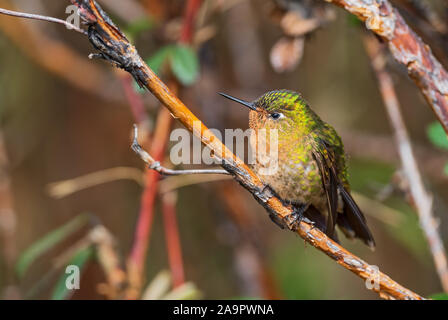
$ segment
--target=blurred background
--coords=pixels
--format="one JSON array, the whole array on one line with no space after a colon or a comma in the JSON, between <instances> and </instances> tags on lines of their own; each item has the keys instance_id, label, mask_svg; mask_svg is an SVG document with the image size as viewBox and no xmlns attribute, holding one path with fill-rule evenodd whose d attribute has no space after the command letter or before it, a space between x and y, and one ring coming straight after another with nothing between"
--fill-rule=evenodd
<instances>
[{"instance_id":1,"label":"blurred background","mask_svg":"<svg viewBox=\"0 0 448 320\"><path fill-rule=\"evenodd\" d=\"M50 23L0 16L0 113L1 125L0 170L0 297L4 299L91 299L122 298L133 257L137 224L148 231L149 239L142 272L134 282L134 297L159 298L165 297L192 298L377 299L378 295L366 289L364 282L292 233L278 228L252 196L234 181L215 176L196 179L164 178L145 173L144 163L130 150L132 123L139 123L142 144L149 150L161 143L155 130L163 117L160 106L150 93L141 91L129 76L104 62L86 58L94 50L84 36ZM139 50L140 54L178 94L188 107L210 128L248 128L248 111L218 96L220 91L251 101L268 90L285 88L300 91L318 114L335 127L342 137L349 159L350 180L356 199L366 215L377 243L376 251L372 252L359 241L341 240L344 246L406 287L424 296L434 295L443 291L415 211L410 204L390 123L363 43L367 30L345 11L320 1L206 0L202 1L152 0L101 0L101 4ZM448 150L446 136L416 86L408 77L406 70L387 57L388 63L419 166L427 188L434 197L434 213L439 221L442 238L447 245ZM392 2L445 66L447 61L447 1L397 1ZM0 0L0 7L66 19L69 1L41 0ZM82 269L81 289L69 292L62 287L66 264L78 264ZM168 140L162 163L170 168L169 150L173 143ZM164 126L171 130L181 126L174 121ZM150 217L145 225L138 219L142 214Z\"/></svg>"}]
</instances>

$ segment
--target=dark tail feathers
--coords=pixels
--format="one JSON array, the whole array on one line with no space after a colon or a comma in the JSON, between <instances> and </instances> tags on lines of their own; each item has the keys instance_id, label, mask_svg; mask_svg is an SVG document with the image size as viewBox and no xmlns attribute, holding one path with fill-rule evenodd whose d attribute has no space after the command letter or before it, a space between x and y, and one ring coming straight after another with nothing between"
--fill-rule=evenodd
<instances>
[{"instance_id":1,"label":"dark tail feathers","mask_svg":"<svg viewBox=\"0 0 448 320\"><path fill-rule=\"evenodd\" d=\"M342 213L337 213L337 218L336 223L347 238L360 238L368 246L373 250L375 247L375 242L371 233L366 223L366 219L348 191L343 186L339 184L338 187L344 205ZM335 241L339 243L338 236L335 229L331 230L331 234L328 234L327 230L328 226L328 218L313 206L311 204L304 214L309 219L314 222L315 226Z\"/></svg>"},{"instance_id":2,"label":"dark tail feathers","mask_svg":"<svg viewBox=\"0 0 448 320\"><path fill-rule=\"evenodd\" d=\"M344 204L343 214L339 214L337 222L341 229L348 238L356 237L362 239L371 249L375 249L375 242L371 233L366 223L366 219L360 209L357 205L348 191L341 185L339 185L338 188Z\"/></svg>"}]
</instances>

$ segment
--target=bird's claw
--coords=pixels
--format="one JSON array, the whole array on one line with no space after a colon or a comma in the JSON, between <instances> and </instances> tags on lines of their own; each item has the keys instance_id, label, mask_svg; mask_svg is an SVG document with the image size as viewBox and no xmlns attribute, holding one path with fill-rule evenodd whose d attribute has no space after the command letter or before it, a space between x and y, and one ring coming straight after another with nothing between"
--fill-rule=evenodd
<instances>
[{"instance_id":1,"label":"bird's claw","mask_svg":"<svg viewBox=\"0 0 448 320\"><path fill-rule=\"evenodd\" d=\"M304 216L304 212L308 209L308 205L302 205L299 207L293 207L293 212L283 218L283 223L291 230L295 232L297 231L299 227L301 222L304 221L308 223L311 223L314 229L314 223Z\"/></svg>"},{"instance_id":2,"label":"bird's claw","mask_svg":"<svg viewBox=\"0 0 448 320\"><path fill-rule=\"evenodd\" d=\"M298 210L294 209L294 211L283 218L283 221L286 226L291 230L295 232L297 231L301 222L303 221L304 217L302 212Z\"/></svg>"}]
</instances>

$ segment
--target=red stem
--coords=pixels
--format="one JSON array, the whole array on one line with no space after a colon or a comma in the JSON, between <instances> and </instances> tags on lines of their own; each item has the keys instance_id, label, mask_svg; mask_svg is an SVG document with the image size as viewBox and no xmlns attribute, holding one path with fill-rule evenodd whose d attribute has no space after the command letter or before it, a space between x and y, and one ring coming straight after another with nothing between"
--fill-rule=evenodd
<instances>
[{"instance_id":1,"label":"red stem","mask_svg":"<svg viewBox=\"0 0 448 320\"><path fill-rule=\"evenodd\" d=\"M130 260L135 267L135 271L139 277L142 274L146 256L147 249L149 245L149 241L154 215L154 207L157 190L157 186L159 178L159 174L155 171L149 170L146 175L146 187L143 192L141 199L141 207L135 233L134 242L130 256Z\"/></svg>"},{"instance_id":2,"label":"red stem","mask_svg":"<svg viewBox=\"0 0 448 320\"><path fill-rule=\"evenodd\" d=\"M125 93L125 95L129 104L130 109L136 122L139 124L143 123L147 118L142 97L137 93L133 87L133 78L129 73L124 75L120 75L120 80Z\"/></svg>"},{"instance_id":3,"label":"red stem","mask_svg":"<svg viewBox=\"0 0 448 320\"><path fill-rule=\"evenodd\" d=\"M140 289L143 281L144 269L154 217L154 205L156 200L158 183L160 175L151 169L146 174L146 186L142 196L141 207L137 224L133 247L129 258L130 278L131 285L137 290L131 298L134 298ZM184 271L178 227L174 204L166 204L164 200L163 204L164 220L169 261L170 266L173 278L174 285L177 286L184 282ZM170 113L163 107L159 113L155 132L152 141L150 153L156 161L162 161L167 143L172 120ZM183 26L179 42L182 43L190 43L192 39L195 18L198 10L201 4L201 0L189 0L186 7ZM176 82L169 86L175 92L177 92L178 86Z\"/></svg>"},{"instance_id":4,"label":"red stem","mask_svg":"<svg viewBox=\"0 0 448 320\"><path fill-rule=\"evenodd\" d=\"M167 247L169 262L170 267L172 275L174 287L177 287L181 285L185 282L184 269L182 255L181 244L176 214L176 194L170 193L163 197L163 214L165 231L165 235Z\"/></svg>"},{"instance_id":5,"label":"red stem","mask_svg":"<svg viewBox=\"0 0 448 320\"><path fill-rule=\"evenodd\" d=\"M175 287L181 285L185 282L184 269L180 239L176 214L175 200L171 198L172 196L168 195L162 198L163 204L163 213L167 250L170 268L173 279L173 283ZM190 44L194 33L194 21L201 4L202 0L189 0L186 6L184 17L183 25L179 42L186 44Z\"/></svg>"},{"instance_id":6,"label":"red stem","mask_svg":"<svg viewBox=\"0 0 448 320\"><path fill-rule=\"evenodd\" d=\"M154 207L160 174L153 170L146 171L146 186L143 192L141 200L141 207L137 224L133 246L128 260L129 276L130 285L135 291L131 292L130 298L137 298L143 282L144 269L154 217ZM152 140L151 153L156 161L162 161L164 156L171 126L172 120L171 113L165 108L161 108L158 114L156 129Z\"/></svg>"},{"instance_id":7,"label":"red stem","mask_svg":"<svg viewBox=\"0 0 448 320\"><path fill-rule=\"evenodd\" d=\"M182 29L181 34L179 41L182 43L187 44L191 44L192 40L193 40L194 28L194 24L195 18L200 7L201 6L202 0L189 0L186 6L185 12L184 15L184 20Z\"/></svg>"}]
</instances>

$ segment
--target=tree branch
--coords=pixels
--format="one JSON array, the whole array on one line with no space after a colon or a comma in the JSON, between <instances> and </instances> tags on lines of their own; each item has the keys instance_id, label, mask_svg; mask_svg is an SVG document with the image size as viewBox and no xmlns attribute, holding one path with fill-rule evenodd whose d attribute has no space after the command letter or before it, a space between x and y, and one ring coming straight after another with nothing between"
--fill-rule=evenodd
<instances>
[{"instance_id":1,"label":"tree branch","mask_svg":"<svg viewBox=\"0 0 448 320\"><path fill-rule=\"evenodd\" d=\"M284 219L292 214L292 208L283 204L280 199L272 195L255 173L223 145L221 141L178 99L144 62L135 49L129 42L124 35L94 0L71 0L73 4L78 6L81 16L88 26L89 39L94 47L99 50L102 57L116 66L126 70L133 75L139 84L145 87L155 95L169 110L173 117L177 119L215 153L216 157L221 160L222 167L234 176L237 181L252 194L257 201L269 212L276 215L280 219ZM365 280L377 280L379 287L373 286L371 289L379 293L381 297L391 299L423 299L422 297L394 281L382 272L372 273L372 266L334 242L310 223L302 220L297 230L293 230L309 243L323 252L336 262Z\"/></svg>"},{"instance_id":2,"label":"tree branch","mask_svg":"<svg viewBox=\"0 0 448 320\"><path fill-rule=\"evenodd\" d=\"M430 47L424 43L421 39L406 23L398 11L390 4L388 0L325 0L343 8L356 16L361 20L365 22L366 27L386 41L395 60L406 67L409 75L420 89L429 105L431 106L438 119L448 134L448 73L432 53Z\"/></svg>"},{"instance_id":3,"label":"tree branch","mask_svg":"<svg viewBox=\"0 0 448 320\"><path fill-rule=\"evenodd\" d=\"M419 217L421 227L426 237L444 291L448 293L448 265L443 242L437 229L438 225L433 214L433 196L425 189L419 169L413 153L411 144L403 118L400 111L400 105L396 95L392 79L386 69L386 60L382 49L377 40L370 36L366 36L364 39L366 50L371 60L372 67L376 74L380 91L394 131L397 145L405 176L409 183L409 190Z\"/></svg>"}]
</instances>

